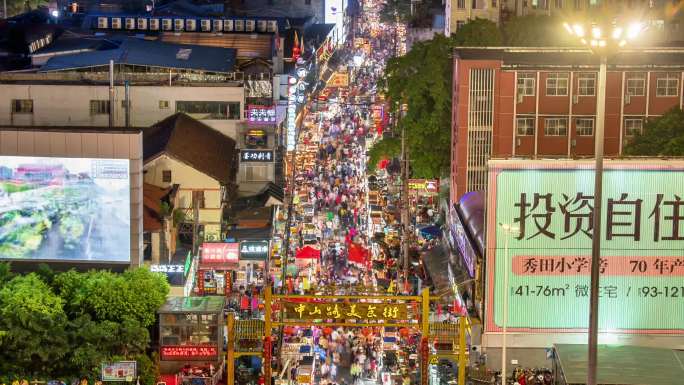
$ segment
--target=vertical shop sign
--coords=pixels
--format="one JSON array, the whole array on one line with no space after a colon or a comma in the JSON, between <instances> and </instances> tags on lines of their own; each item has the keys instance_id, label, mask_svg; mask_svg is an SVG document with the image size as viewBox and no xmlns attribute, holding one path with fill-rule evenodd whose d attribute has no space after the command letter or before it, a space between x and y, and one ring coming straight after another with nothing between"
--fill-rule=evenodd
<instances>
[{"instance_id":1,"label":"vertical shop sign","mask_svg":"<svg viewBox=\"0 0 684 385\"><path fill-rule=\"evenodd\" d=\"M286 141L287 151L292 151L295 149L296 139L296 111L297 103L296 105L297 87L297 80L294 76L290 76L288 82L289 85L288 90L288 95L287 116L286 127L287 139Z\"/></svg>"},{"instance_id":2,"label":"vertical shop sign","mask_svg":"<svg viewBox=\"0 0 684 385\"><path fill-rule=\"evenodd\" d=\"M225 271L224 276L224 293L227 297L231 294L232 290L232 271Z\"/></svg>"},{"instance_id":3,"label":"vertical shop sign","mask_svg":"<svg viewBox=\"0 0 684 385\"><path fill-rule=\"evenodd\" d=\"M271 372L272 350L272 341L270 336L266 336L268 337L264 337L264 341L263 345L264 349L263 354L263 361L262 366L263 364L265 383L267 384L271 384Z\"/></svg>"},{"instance_id":4,"label":"vertical shop sign","mask_svg":"<svg viewBox=\"0 0 684 385\"><path fill-rule=\"evenodd\" d=\"M204 296L204 270L198 269L197 272L197 283L198 295L202 296L203 294Z\"/></svg>"},{"instance_id":5,"label":"vertical shop sign","mask_svg":"<svg viewBox=\"0 0 684 385\"><path fill-rule=\"evenodd\" d=\"M430 355L428 338L424 336L421 338L420 349L420 360L421 384L428 384L428 368Z\"/></svg>"}]
</instances>

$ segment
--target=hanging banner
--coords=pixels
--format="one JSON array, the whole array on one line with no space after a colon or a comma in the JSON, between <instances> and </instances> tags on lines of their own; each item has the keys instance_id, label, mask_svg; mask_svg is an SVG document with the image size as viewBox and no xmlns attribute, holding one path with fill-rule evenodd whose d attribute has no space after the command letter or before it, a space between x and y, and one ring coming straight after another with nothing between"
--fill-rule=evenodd
<instances>
[{"instance_id":1,"label":"hanging banner","mask_svg":"<svg viewBox=\"0 0 684 385\"><path fill-rule=\"evenodd\" d=\"M123 382L133 382L137 375L136 364L137 366L137 361L118 361L120 362L106 363L102 363L101 372L101 381L106 382L110 381Z\"/></svg>"},{"instance_id":2,"label":"hanging banner","mask_svg":"<svg viewBox=\"0 0 684 385\"><path fill-rule=\"evenodd\" d=\"M328 319L339 320L348 319L371 320L383 320L387 321L408 319L407 304L366 303L357 303L353 304L347 303L296 303L284 302L285 317L289 319L311 320L314 319Z\"/></svg>"},{"instance_id":3,"label":"hanging banner","mask_svg":"<svg viewBox=\"0 0 684 385\"><path fill-rule=\"evenodd\" d=\"M487 255L486 331L499 331L503 324L503 297L508 296L509 310L507 327L509 331L534 332L585 332L588 324L592 238L593 234L594 178L593 161L490 161L487 218ZM660 334L684 334L684 202L681 198L684 184L684 160L641 160L637 161L606 161L603 177L603 187L599 300L599 329L625 333ZM507 269L509 274L509 287L501 286ZM507 233L500 224L507 224L518 229Z\"/></svg>"}]
</instances>

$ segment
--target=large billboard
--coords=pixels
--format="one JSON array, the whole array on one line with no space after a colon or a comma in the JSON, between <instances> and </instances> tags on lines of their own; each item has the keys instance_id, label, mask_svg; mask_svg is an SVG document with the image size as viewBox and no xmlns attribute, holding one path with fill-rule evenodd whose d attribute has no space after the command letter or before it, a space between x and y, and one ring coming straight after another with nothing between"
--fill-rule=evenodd
<instances>
[{"instance_id":1,"label":"large billboard","mask_svg":"<svg viewBox=\"0 0 684 385\"><path fill-rule=\"evenodd\" d=\"M0 259L9 260L87 261L102 262L130 262L130 190L129 159L58 158L50 157L0 156Z\"/></svg>"},{"instance_id":2,"label":"large billboard","mask_svg":"<svg viewBox=\"0 0 684 385\"><path fill-rule=\"evenodd\" d=\"M487 256L486 331L499 332L503 323L503 297L507 294L509 307L507 325L509 331L532 332L584 332L588 325L594 182L593 161L490 161L487 221ZM599 307L599 328L607 332L661 334L684 334L684 200L684 161L649 161L606 161L603 182ZM509 270L509 286L503 287L505 270ZM507 233L502 225L509 225L519 230Z\"/></svg>"}]
</instances>

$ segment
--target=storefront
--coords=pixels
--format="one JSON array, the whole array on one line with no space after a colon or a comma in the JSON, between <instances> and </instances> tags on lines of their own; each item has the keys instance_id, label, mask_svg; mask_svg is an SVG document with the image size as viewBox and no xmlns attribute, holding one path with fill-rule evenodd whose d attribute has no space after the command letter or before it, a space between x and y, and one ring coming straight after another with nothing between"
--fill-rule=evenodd
<instances>
[{"instance_id":1,"label":"storefront","mask_svg":"<svg viewBox=\"0 0 684 385\"><path fill-rule=\"evenodd\" d=\"M236 272L235 285L239 287L258 286L263 286L265 282L266 272L266 262L268 261L270 245L268 240L244 240L239 243L239 259L238 268Z\"/></svg>"},{"instance_id":2,"label":"storefront","mask_svg":"<svg viewBox=\"0 0 684 385\"><path fill-rule=\"evenodd\" d=\"M196 290L198 295L225 295L232 291L235 271L239 268L239 243L203 243L200 249L200 260L199 267L197 271L198 276Z\"/></svg>"},{"instance_id":3,"label":"storefront","mask_svg":"<svg viewBox=\"0 0 684 385\"><path fill-rule=\"evenodd\" d=\"M203 364L208 363L213 367L212 374L215 374L221 370L222 366L224 319L223 313L225 304L225 298L216 296L208 296L204 297L169 297L167 301L158 311L160 318L159 324L160 374L172 374L188 375L188 373L182 373L181 368L194 361L199 361ZM209 385L210 381L204 381L203 384Z\"/></svg>"}]
</instances>

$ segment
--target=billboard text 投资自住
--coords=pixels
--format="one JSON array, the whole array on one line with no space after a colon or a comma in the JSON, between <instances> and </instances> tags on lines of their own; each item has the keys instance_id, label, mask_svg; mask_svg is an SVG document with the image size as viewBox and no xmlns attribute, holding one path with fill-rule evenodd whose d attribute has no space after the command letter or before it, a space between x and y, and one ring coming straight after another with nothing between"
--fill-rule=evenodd
<instances>
[{"instance_id":1,"label":"billboard text \u6295\u8d44\u81ea\u4f4f","mask_svg":"<svg viewBox=\"0 0 684 385\"><path fill-rule=\"evenodd\" d=\"M490 167L487 231L487 258L486 331L500 331L503 323L503 295L509 295L508 325L508 331L584 331L588 325L594 182L593 162L573 161L542 161L536 162L492 161ZM684 185L684 162L677 161L627 162L607 161L603 181L599 306L599 327L604 330L632 333L680 333L684 330L684 203L681 199ZM509 286L503 287L505 269L509 269ZM507 234L501 223L514 227L514 232ZM508 235L508 255L504 245Z\"/></svg>"},{"instance_id":2,"label":"billboard text \u6295\u8d44\u81ea\u4f4f","mask_svg":"<svg viewBox=\"0 0 684 385\"><path fill-rule=\"evenodd\" d=\"M130 262L130 183L128 159L104 159L0 156L0 259L11 260L89 261L100 262Z\"/></svg>"}]
</instances>

